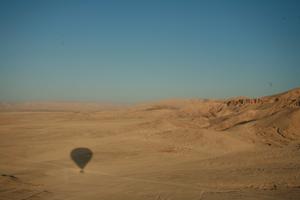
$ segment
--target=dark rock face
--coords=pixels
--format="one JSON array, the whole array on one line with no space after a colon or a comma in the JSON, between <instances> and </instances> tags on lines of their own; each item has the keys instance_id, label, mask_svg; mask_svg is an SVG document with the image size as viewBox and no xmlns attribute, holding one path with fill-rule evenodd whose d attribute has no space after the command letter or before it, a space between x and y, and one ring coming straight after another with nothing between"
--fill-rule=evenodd
<instances>
[{"instance_id":1,"label":"dark rock face","mask_svg":"<svg viewBox=\"0 0 300 200\"><path fill-rule=\"evenodd\" d=\"M240 106L250 104L259 104L263 102L264 101L260 98L252 98L254 99L248 98L240 98L242 99L237 99L226 101L226 105L229 106Z\"/></svg>"},{"instance_id":2,"label":"dark rock face","mask_svg":"<svg viewBox=\"0 0 300 200\"><path fill-rule=\"evenodd\" d=\"M300 107L300 96L287 97L283 96L279 97L278 96L276 97L271 97L253 98L241 98L224 101L227 106L239 107L247 105L251 105L268 104L284 105L284 107Z\"/></svg>"},{"instance_id":3,"label":"dark rock face","mask_svg":"<svg viewBox=\"0 0 300 200\"><path fill-rule=\"evenodd\" d=\"M299 98L297 103L296 101L296 106L299 107L300 107L300 100Z\"/></svg>"},{"instance_id":4,"label":"dark rock face","mask_svg":"<svg viewBox=\"0 0 300 200\"><path fill-rule=\"evenodd\" d=\"M296 99L294 99L293 102L294 107L300 107L300 98Z\"/></svg>"}]
</instances>

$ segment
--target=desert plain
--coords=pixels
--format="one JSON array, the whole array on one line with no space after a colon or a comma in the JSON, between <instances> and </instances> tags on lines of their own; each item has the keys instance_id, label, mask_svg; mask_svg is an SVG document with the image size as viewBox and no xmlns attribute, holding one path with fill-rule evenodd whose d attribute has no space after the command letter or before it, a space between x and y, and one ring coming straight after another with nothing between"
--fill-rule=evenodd
<instances>
[{"instance_id":1,"label":"desert plain","mask_svg":"<svg viewBox=\"0 0 300 200\"><path fill-rule=\"evenodd\" d=\"M279 94L257 98L237 97L223 100L203 99L182 100L176 99L128 106L91 103L52 102L32 103L0 103L0 200L127 200L194 200L275 199L300 199L300 88L292 90ZM89 148L93 152L93 156L82 174L70 156L71 151L79 147Z\"/></svg>"}]
</instances>

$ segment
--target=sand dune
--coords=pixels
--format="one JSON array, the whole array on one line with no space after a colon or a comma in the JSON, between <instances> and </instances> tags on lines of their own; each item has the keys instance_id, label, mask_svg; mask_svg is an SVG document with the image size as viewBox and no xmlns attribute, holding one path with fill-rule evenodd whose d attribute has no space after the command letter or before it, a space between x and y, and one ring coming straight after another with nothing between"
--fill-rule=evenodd
<instances>
[{"instance_id":1,"label":"sand dune","mask_svg":"<svg viewBox=\"0 0 300 200\"><path fill-rule=\"evenodd\" d=\"M300 199L300 89L298 88L281 94L253 99L245 97L239 97L223 100L206 100L202 99L186 100L169 100L132 106L121 106L64 102L30 103L1 103L0 108L0 156L0 199L6 200L13 199L81 199L150 199L156 200L177 199L206 200L217 199ZM77 147L86 147L93 151L93 157L82 173L70 158L70 152Z\"/></svg>"}]
</instances>

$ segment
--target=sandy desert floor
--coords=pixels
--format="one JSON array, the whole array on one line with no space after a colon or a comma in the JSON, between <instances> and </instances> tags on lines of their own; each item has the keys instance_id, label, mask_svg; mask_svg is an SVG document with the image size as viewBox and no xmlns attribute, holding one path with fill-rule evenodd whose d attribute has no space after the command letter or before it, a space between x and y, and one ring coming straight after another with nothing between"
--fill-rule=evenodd
<instances>
[{"instance_id":1,"label":"sandy desert floor","mask_svg":"<svg viewBox=\"0 0 300 200\"><path fill-rule=\"evenodd\" d=\"M300 164L299 113L300 108L282 106L290 103L284 98L277 103L258 103L230 106L232 102L242 103L235 100L229 102L185 101L173 101L114 110L46 111L0 111L0 176L0 200L34 200L40 199L63 200L103 199L108 200L136 200L140 199L151 200L182 200L245 199L300 199ZM87 147L93 151L93 157L82 174L70 157L70 152L76 147ZM207 106L213 108L218 107L217 111L203 111ZM296 94L288 94L289 98ZM195 115L194 110L198 110Z\"/></svg>"}]
</instances>

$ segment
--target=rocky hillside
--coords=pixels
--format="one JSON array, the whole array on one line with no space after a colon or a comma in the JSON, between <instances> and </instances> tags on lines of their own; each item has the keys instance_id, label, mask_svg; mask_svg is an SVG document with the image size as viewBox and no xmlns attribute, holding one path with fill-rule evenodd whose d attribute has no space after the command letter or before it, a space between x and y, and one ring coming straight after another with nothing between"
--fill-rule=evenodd
<instances>
[{"instance_id":1,"label":"rocky hillside","mask_svg":"<svg viewBox=\"0 0 300 200\"><path fill-rule=\"evenodd\" d=\"M267 144L271 140L283 144L288 142L300 136L300 87L277 95L256 98L238 97L225 100L176 100L160 102L155 104L141 106L137 108L140 114L149 114L161 116L162 120L167 120L176 125L183 124L190 127L212 129L220 131L224 131L238 129L242 127L260 136L269 138L266 142Z\"/></svg>"}]
</instances>

